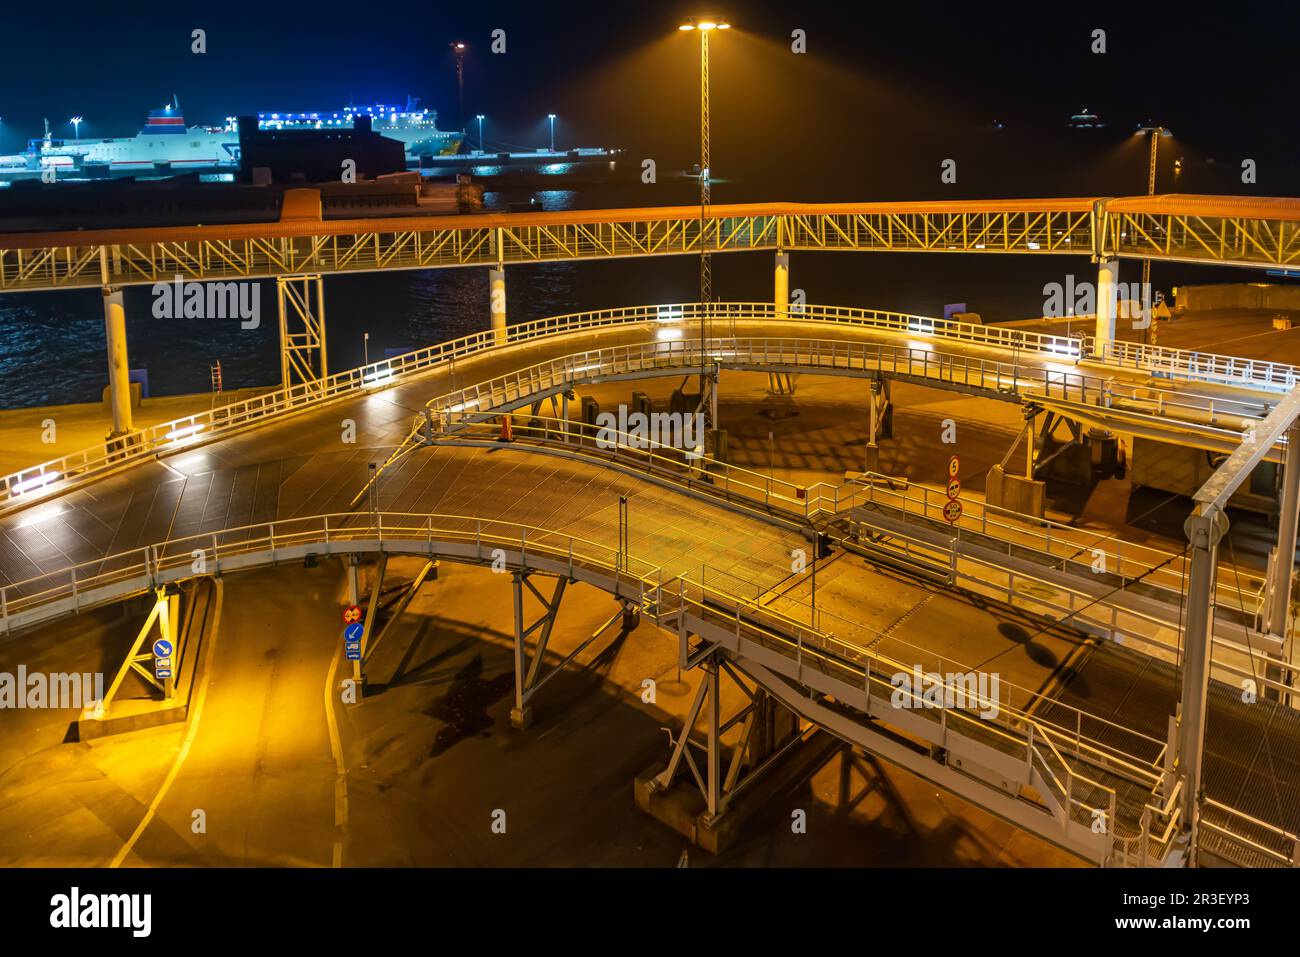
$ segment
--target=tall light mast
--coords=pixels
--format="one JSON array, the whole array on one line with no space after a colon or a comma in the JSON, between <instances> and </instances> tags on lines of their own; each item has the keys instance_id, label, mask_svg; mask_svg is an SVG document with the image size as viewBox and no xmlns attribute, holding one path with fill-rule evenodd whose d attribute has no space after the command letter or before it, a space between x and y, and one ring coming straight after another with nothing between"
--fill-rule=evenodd
<instances>
[{"instance_id":1,"label":"tall light mast","mask_svg":"<svg viewBox=\"0 0 1300 957\"><path fill-rule=\"evenodd\" d=\"M680 24L679 31L696 31L700 38L700 141L701 145L699 178L700 206L699 240L700 246L700 302L706 306L701 311L701 395L704 396L707 384L703 356L707 351L709 305L712 301L710 256L706 242L709 209L711 202L710 100L709 37L714 30L729 29L730 24L722 17L692 17ZM710 421L708 425L711 429L715 425Z\"/></svg>"}]
</instances>

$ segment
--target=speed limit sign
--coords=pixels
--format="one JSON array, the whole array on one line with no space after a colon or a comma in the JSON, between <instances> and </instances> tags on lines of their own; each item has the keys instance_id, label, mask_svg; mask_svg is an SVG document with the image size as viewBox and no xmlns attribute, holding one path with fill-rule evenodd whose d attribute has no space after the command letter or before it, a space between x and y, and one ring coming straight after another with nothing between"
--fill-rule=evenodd
<instances>
[{"instance_id":1,"label":"speed limit sign","mask_svg":"<svg viewBox=\"0 0 1300 957\"><path fill-rule=\"evenodd\" d=\"M948 465L948 474L950 478L955 478L958 476L960 463L959 456L954 455L950 457Z\"/></svg>"}]
</instances>

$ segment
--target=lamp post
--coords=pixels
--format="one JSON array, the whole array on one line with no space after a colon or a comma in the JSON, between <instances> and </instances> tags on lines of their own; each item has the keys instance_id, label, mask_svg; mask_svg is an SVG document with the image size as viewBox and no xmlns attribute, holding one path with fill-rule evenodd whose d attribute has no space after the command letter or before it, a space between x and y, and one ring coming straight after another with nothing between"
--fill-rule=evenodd
<instances>
[{"instance_id":1,"label":"lamp post","mask_svg":"<svg viewBox=\"0 0 1300 957\"><path fill-rule=\"evenodd\" d=\"M730 29L730 24L722 17L691 17L680 24L678 30L685 32L695 31L700 37L700 117L701 149L699 179L700 193L700 223L699 227L700 259L700 299L702 306L700 320L701 376L700 381L702 401L707 387L706 361L708 338L708 318L711 300L711 262L705 239L711 195L710 184L710 104L709 37L712 31ZM715 428L715 423L708 421L709 402L702 402L706 417L706 429Z\"/></svg>"},{"instance_id":2,"label":"lamp post","mask_svg":"<svg viewBox=\"0 0 1300 957\"><path fill-rule=\"evenodd\" d=\"M556 114L552 113L548 115L550 127L550 152L555 153L555 128Z\"/></svg>"},{"instance_id":3,"label":"lamp post","mask_svg":"<svg viewBox=\"0 0 1300 957\"><path fill-rule=\"evenodd\" d=\"M74 128L74 138L79 140L79 124L85 120L81 115L72 117L69 121Z\"/></svg>"},{"instance_id":4,"label":"lamp post","mask_svg":"<svg viewBox=\"0 0 1300 957\"><path fill-rule=\"evenodd\" d=\"M458 122L464 129L463 75L463 62L466 43L459 41L449 43L455 57L456 71L458 90Z\"/></svg>"},{"instance_id":5,"label":"lamp post","mask_svg":"<svg viewBox=\"0 0 1300 957\"><path fill-rule=\"evenodd\" d=\"M483 153L483 123L485 118L483 114L477 114L476 118L478 122L479 130L479 152Z\"/></svg>"},{"instance_id":6,"label":"lamp post","mask_svg":"<svg viewBox=\"0 0 1300 957\"><path fill-rule=\"evenodd\" d=\"M1157 157L1159 137L1172 136L1172 131L1162 126L1145 125L1138 128L1138 135L1146 132L1149 136L1149 154L1147 196L1155 195ZM1139 294L1148 301L1148 308L1150 308L1149 297L1151 260L1144 257L1142 268L1142 277ZM1148 324L1143 330L1143 343L1149 342L1151 325L1155 321L1153 315L1148 317Z\"/></svg>"}]
</instances>

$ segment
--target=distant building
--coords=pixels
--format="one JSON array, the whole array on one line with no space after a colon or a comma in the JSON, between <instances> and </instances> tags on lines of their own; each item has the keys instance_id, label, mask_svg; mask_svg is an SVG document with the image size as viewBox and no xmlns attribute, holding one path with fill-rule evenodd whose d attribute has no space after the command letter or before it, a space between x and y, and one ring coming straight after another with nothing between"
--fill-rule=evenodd
<instances>
[{"instance_id":1,"label":"distant building","mask_svg":"<svg viewBox=\"0 0 1300 957\"><path fill-rule=\"evenodd\" d=\"M373 132L369 115L354 116L352 129L260 129L256 117L242 116L238 118L241 178L245 182L262 184L303 182L308 183L339 182L344 174L346 160L354 162L357 181L374 179L387 174L403 172L406 168L405 147L401 141L385 137Z\"/></svg>"}]
</instances>

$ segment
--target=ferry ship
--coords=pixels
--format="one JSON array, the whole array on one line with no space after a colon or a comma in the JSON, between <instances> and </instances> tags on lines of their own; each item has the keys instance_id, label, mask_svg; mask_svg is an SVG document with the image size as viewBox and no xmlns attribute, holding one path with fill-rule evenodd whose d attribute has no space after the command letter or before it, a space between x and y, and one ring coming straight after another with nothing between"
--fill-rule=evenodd
<instances>
[{"instance_id":1,"label":"ferry ship","mask_svg":"<svg viewBox=\"0 0 1300 957\"><path fill-rule=\"evenodd\" d=\"M350 129L356 116L370 116L372 130L382 136L400 141L405 144L408 165L419 165L421 160L432 157L456 155L465 137L462 133L439 130L436 124L437 111L419 108L419 99L408 97L405 107L383 105L349 106L337 111L287 112L261 112L256 115L261 129ZM237 117L226 117L227 129L236 129Z\"/></svg>"},{"instance_id":2,"label":"ferry ship","mask_svg":"<svg viewBox=\"0 0 1300 957\"><path fill-rule=\"evenodd\" d=\"M155 178L187 173L232 174L239 168L239 146L236 117L228 117L223 127L187 126L178 102L150 111L142 129L132 138L64 139L52 137L47 121L43 138L29 140L25 153L0 157L0 180L49 178L62 179L94 179L124 176ZM352 128L354 116L369 115L375 133L404 142L409 165L419 166L422 158L456 154L464 138L462 134L438 130L435 111L417 108L417 101L409 100L405 108L385 106L347 107L337 111L294 113L258 113L260 128Z\"/></svg>"}]
</instances>

